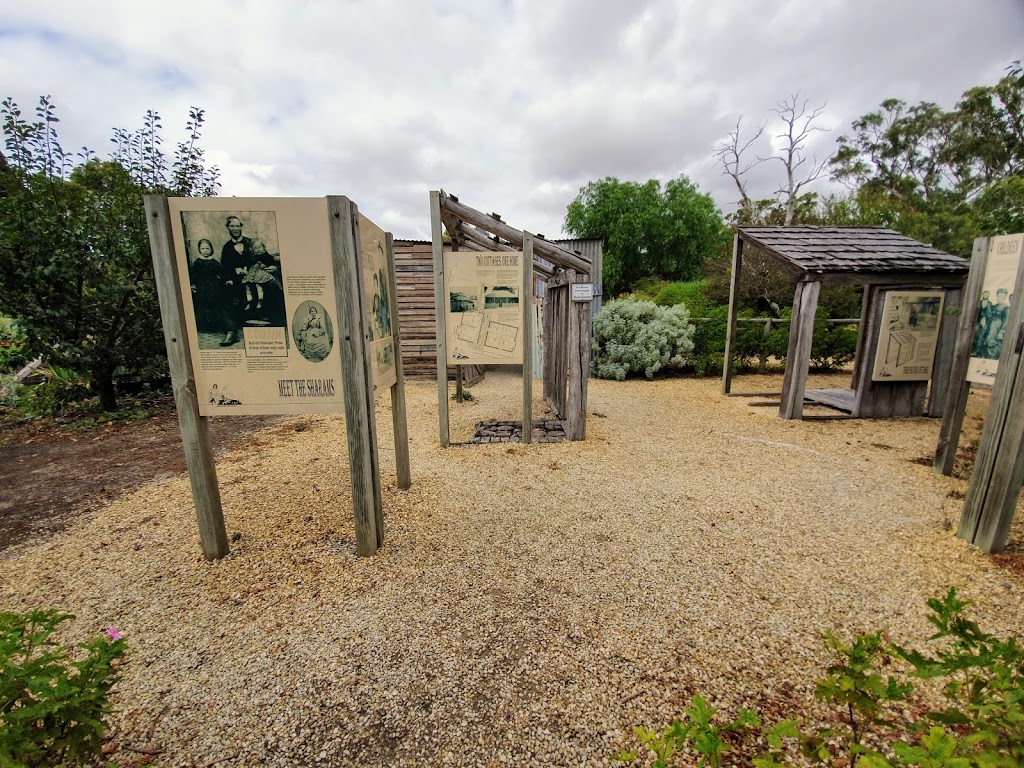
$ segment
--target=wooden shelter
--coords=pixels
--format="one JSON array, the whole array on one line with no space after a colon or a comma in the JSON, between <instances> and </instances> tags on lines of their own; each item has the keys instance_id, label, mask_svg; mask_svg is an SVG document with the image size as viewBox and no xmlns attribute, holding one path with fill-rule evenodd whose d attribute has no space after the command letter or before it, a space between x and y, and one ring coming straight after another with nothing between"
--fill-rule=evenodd
<instances>
[{"instance_id":1,"label":"wooden shelter","mask_svg":"<svg viewBox=\"0 0 1024 768\"><path fill-rule=\"evenodd\" d=\"M565 421L565 433L570 440L585 440L587 397L591 342L591 302L571 301L570 284L590 282L595 266L590 256L570 250L540 236L531 236L505 223L497 213L486 214L474 209L442 191L431 193L435 283L443 278L438 272L441 259L440 225L448 233L452 249L484 252L525 250L524 241L532 242L532 273L546 282L543 300L543 335L545 342L543 373L543 391L546 399L559 418ZM447 392L439 393L439 407L441 411L441 444L447 445ZM444 339L443 312L437 312L437 339ZM524 383L533 378L528 359L524 373ZM444 345L438 343L439 367L446 363L440 357ZM528 440L528 425L524 423L524 440Z\"/></svg>"},{"instance_id":2,"label":"wooden shelter","mask_svg":"<svg viewBox=\"0 0 1024 768\"><path fill-rule=\"evenodd\" d=\"M945 253L888 229L873 227L785 226L739 226L734 243L729 319L723 370L723 392L730 395L739 282L741 277L744 245L752 247L771 257L797 278L783 388L779 410L780 419L801 419L804 401L829 406L856 418L879 418L941 414L945 405L956 324L947 320L940 322L937 351L933 366L930 393L927 381L873 381L872 374L883 321L882 312L886 294L893 290L930 290L945 291L945 315L960 306L962 286L968 272L968 260ZM864 285L864 298L851 389L806 390L814 321L822 284Z\"/></svg>"}]
</instances>

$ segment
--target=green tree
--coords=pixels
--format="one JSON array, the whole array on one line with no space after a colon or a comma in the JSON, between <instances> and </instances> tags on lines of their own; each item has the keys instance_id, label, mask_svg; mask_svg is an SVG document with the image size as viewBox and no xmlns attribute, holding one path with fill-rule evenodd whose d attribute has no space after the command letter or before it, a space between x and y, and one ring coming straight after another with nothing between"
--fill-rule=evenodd
<instances>
[{"instance_id":1,"label":"green tree","mask_svg":"<svg viewBox=\"0 0 1024 768\"><path fill-rule=\"evenodd\" d=\"M193 109L186 127L187 139L179 144L170 164L163 153L159 114L147 112L143 127L135 131L115 130L113 159L104 162L87 148L72 156L60 147L55 126L59 119L48 97L42 97L33 122L25 118L19 106L9 98L2 105L6 158L0 165L0 314L15 318L26 333L33 352L44 354L49 362L87 374L104 410L116 410L115 374L148 379L162 375L166 366L142 197L147 192L176 195L215 194L218 185L216 168L206 169L199 143L204 111Z\"/></svg>"},{"instance_id":2,"label":"green tree","mask_svg":"<svg viewBox=\"0 0 1024 768\"><path fill-rule=\"evenodd\" d=\"M704 262L727 244L728 236L721 214L710 197L702 192L684 175L663 185L655 178L643 183L624 181L611 177L588 183L568 206L564 226L567 233L574 237L599 237L604 240L603 291L611 299L640 278L650 276L671 280L687 281L698 277Z\"/></svg>"}]
</instances>

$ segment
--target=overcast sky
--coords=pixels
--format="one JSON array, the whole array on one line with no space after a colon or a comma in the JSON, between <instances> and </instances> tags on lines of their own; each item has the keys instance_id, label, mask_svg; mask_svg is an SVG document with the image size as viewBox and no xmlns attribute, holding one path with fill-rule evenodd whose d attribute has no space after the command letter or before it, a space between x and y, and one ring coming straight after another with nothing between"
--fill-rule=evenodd
<instances>
[{"instance_id":1,"label":"overcast sky","mask_svg":"<svg viewBox=\"0 0 1024 768\"><path fill-rule=\"evenodd\" d=\"M554 237L560 233L566 206L586 182L612 175L624 180L669 179L685 172L726 211L734 207L736 191L715 166L711 152L742 116L750 129L771 118L774 104L796 91L826 108L812 151L826 156L850 121L889 97L934 101L949 109L966 88L996 82L1010 62L1024 55L1024 0L464 0L410 0L175 2L6 2L0 13L0 66L7 95L30 112L40 95L50 94L58 107L62 145L108 153L112 126L136 128L149 107L162 114L167 148L180 139L190 104L205 108L207 157L222 170L223 196L350 196L364 214L400 238L430 239L428 190L442 188L478 209L500 212L511 225ZM752 181L752 195L767 196L775 189L779 167L767 166Z\"/></svg>"}]
</instances>

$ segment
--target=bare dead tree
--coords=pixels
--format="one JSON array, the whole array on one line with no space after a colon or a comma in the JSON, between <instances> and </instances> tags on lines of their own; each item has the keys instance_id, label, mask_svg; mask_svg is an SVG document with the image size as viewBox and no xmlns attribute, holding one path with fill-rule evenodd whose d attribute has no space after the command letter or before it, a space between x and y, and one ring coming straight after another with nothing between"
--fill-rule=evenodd
<instances>
[{"instance_id":1,"label":"bare dead tree","mask_svg":"<svg viewBox=\"0 0 1024 768\"><path fill-rule=\"evenodd\" d=\"M732 178L740 195L740 209L749 211L753 209L753 204L747 192L743 176L754 167L764 161L760 157L751 162L745 162L743 156L765 131L766 125L762 124L750 139L745 142L741 143L741 130L742 114L737 119L735 130L729 133L727 138L718 144L713 153L716 158L716 164L721 165L724 173Z\"/></svg>"},{"instance_id":2,"label":"bare dead tree","mask_svg":"<svg viewBox=\"0 0 1024 768\"><path fill-rule=\"evenodd\" d=\"M801 189L823 175L832 153L819 162L816 156L807 157L804 150L808 139L816 132L825 132L829 130L813 124L824 114L825 104L818 107L811 107L809 98L801 100L799 91L786 100L780 101L774 111L783 123L783 131L774 137L785 142L780 155L773 155L767 158L758 158L759 161L776 160L784 164L786 178L775 193L785 207L785 226L791 226L797 201ZM806 169L801 173L801 167Z\"/></svg>"}]
</instances>

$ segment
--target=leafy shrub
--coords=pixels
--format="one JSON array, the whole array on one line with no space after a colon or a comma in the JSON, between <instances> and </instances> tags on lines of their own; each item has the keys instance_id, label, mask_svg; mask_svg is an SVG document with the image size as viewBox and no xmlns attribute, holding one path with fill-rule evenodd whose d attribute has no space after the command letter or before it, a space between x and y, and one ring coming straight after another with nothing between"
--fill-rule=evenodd
<instances>
[{"instance_id":1,"label":"leafy shrub","mask_svg":"<svg viewBox=\"0 0 1024 768\"><path fill-rule=\"evenodd\" d=\"M593 323L594 337L592 371L597 377L624 380L628 375L641 373L650 380L659 370L682 367L693 348L694 327L689 323L689 314L685 306L660 307L651 302L625 299L609 301L595 317Z\"/></svg>"},{"instance_id":2,"label":"leafy shrub","mask_svg":"<svg viewBox=\"0 0 1024 768\"><path fill-rule=\"evenodd\" d=\"M678 304L684 304L690 312L691 317L705 317L715 306L708 303L704 295L704 288L707 281L693 281L691 282L673 282L664 284L654 297L654 302L660 306L674 306Z\"/></svg>"},{"instance_id":3,"label":"leafy shrub","mask_svg":"<svg viewBox=\"0 0 1024 768\"><path fill-rule=\"evenodd\" d=\"M28 362L29 355L26 345L26 337L18 325L11 319L0 316L0 373L14 372Z\"/></svg>"},{"instance_id":4,"label":"leafy shrub","mask_svg":"<svg viewBox=\"0 0 1024 768\"><path fill-rule=\"evenodd\" d=\"M0 613L0 765L20 768L47 765L65 765L71 762L81 763L99 756L108 725L105 718L111 711L108 695L119 674L117 662L125 653L125 642L112 626L101 638L80 645L76 658L69 657L67 648L50 638L56 627L73 616L54 610L36 610L26 614Z\"/></svg>"},{"instance_id":5,"label":"leafy shrub","mask_svg":"<svg viewBox=\"0 0 1024 768\"><path fill-rule=\"evenodd\" d=\"M68 410L72 405L81 403L91 397L89 377L67 368L53 365L40 372L47 378L37 385L20 387L17 406L27 418L39 418L58 415Z\"/></svg>"},{"instance_id":6,"label":"leafy shrub","mask_svg":"<svg viewBox=\"0 0 1024 768\"><path fill-rule=\"evenodd\" d=\"M835 707L839 726L810 728L796 719L783 719L771 727L764 726L755 712L743 709L734 721L723 721L701 695L695 696L683 719L660 731L634 728L643 747L654 754L656 768L685 764L673 761L676 756L694 752L700 755L698 766L722 767L725 754L734 753L737 760L730 764L767 768L811 762L827 766L859 768L1018 768L1024 764L1024 649L1015 635L1004 640L987 633L963 614L967 604L951 588L945 596L926 601L932 612L927 618L939 631L929 639L942 642L934 655L886 644L882 632L861 634L848 645L829 632L823 638L834 659L815 686L815 696ZM910 700L914 690L911 678L942 681L949 704L937 712ZM615 757L621 762L633 762L638 750L626 750Z\"/></svg>"}]
</instances>

